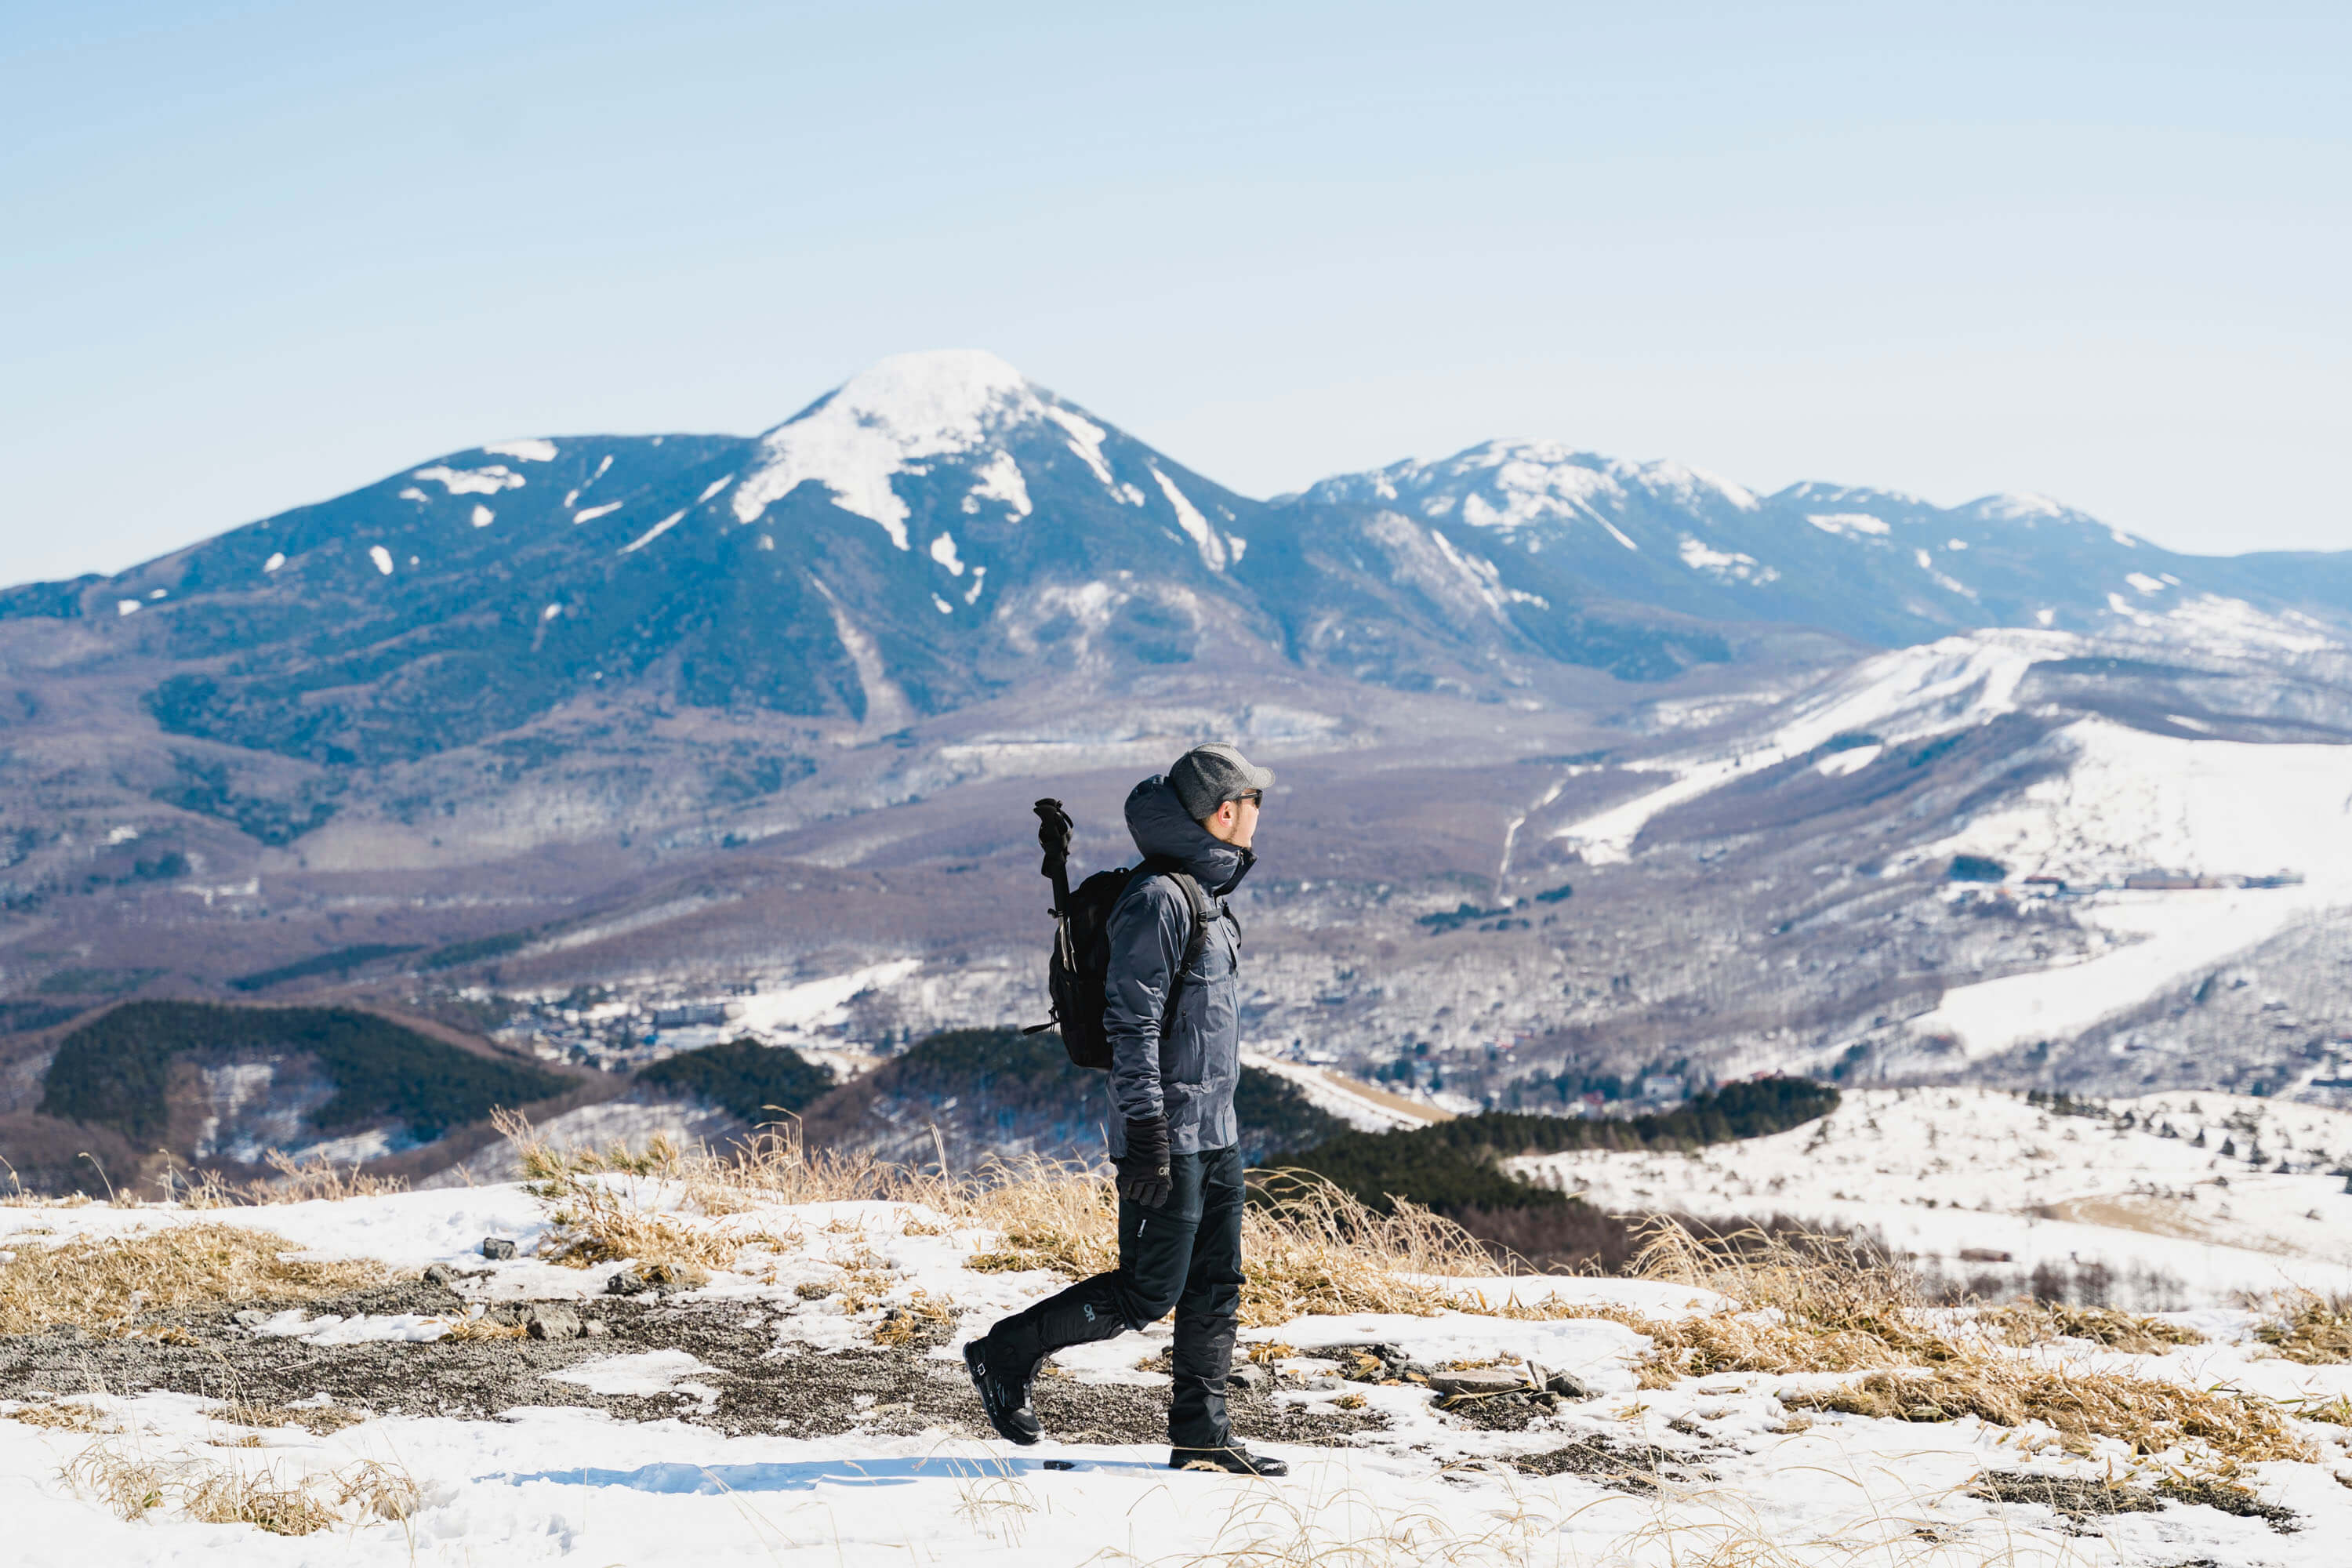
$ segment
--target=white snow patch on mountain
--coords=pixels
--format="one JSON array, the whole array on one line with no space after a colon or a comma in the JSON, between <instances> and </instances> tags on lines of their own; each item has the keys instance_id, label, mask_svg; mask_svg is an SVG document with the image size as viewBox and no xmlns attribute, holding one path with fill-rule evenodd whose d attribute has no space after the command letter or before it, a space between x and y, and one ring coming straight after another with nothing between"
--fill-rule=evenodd
<instances>
[{"instance_id":1,"label":"white snow patch on mountain","mask_svg":"<svg viewBox=\"0 0 2352 1568\"><path fill-rule=\"evenodd\" d=\"M1213 571L1223 571L1226 564L1226 552L1221 537L1200 511L1181 490L1157 466L1153 464L1149 470L1174 510L1180 526L1195 545L1204 564Z\"/></svg>"},{"instance_id":2,"label":"white snow patch on mountain","mask_svg":"<svg viewBox=\"0 0 2352 1568\"><path fill-rule=\"evenodd\" d=\"M1756 511L1761 507L1759 499L1745 488L1704 470L1672 460L1660 460L1636 466L1633 470L1643 489L1670 497L1684 507L1696 509L1710 499L1724 500L1740 511Z\"/></svg>"},{"instance_id":3,"label":"white snow patch on mountain","mask_svg":"<svg viewBox=\"0 0 2352 1568\"><path fill-rule=\"evenodd\" d=\"M1688 569L1704 572L1723 581L1734 581L1759 585L1778 580L1780 574L1777 569L1763 565L1753 557L1745 553L1717 551L1686 535L1678 545L1678 557Z\"/></svg>"},{"instance_id":4,"label":"white snow patch on mountain","mask_svg":"<svg viewBox=\"0 0 2352 1568\"><path fill-rule=\"evenodd\" d=\"M552 461L558 456L558 447L553 442L543 438L522 438L486 446L480 449L487 455L509 457L521 460L541 462Z\"/></svg>"},{"instance_id":5,"label":"white snow patch on mountain","mask_svg":"<svg viewBox=\"0 0 2352 1568\"><path fill-rule=\"evenodd\" d=\"M619 510L624 503L616 501L578 510L572 519L575 524L588 522Z\"/></svg>"},{"instance_id":6,"label":"white snow patch on mountain","mask_svg":"<svg viewBox=\"0 0 2352 1568\"><path fill-rule=\"evenodd\" d=\"M1101 449L1108 431L1071 411L1055 406L1043 406L1044 415L1064 429L1067 436L1069 447L1085 461L1104 485L1116 490L1120 489ZM1142 495L1128 486L1134 505L1142 505Z\"/></svg>"},{"instance_id":7,"label":"white snow patch on mountain","mask_svg":"<svg viewBox=\"0 0 2352 1568\"><path fill-rule=\"evenodd\" d=\"M839 975L784 986L741 998L741 1012L732 1022L743 1029L775 1037L808 1033L847 1022L846 1003L868 990L886 990L902 983L920 970L919 960L901 959L870 965Z\"/></svg>"},{"instance_id":8,"label":"white snow patch on mountain","mask_svg":"<svg viewBox=\"0 0 2352 1568\"><path fill-rule=\"evenodd\" d=\"M1871 744L1835 751L1814 764L1814 771L1822 776L1832 777L1845 776L1863 770L1875 761L1885 749L1883 745Z\"/></svg>"},{"instance_id":9,"label":"white snow patch on mountain","mask_svg":"<svg viewBox=\"0 0 2352 1568\"><path fill-rule=\"evenodd\" d=\"M472 510L470 520L472 526L478 529L490 525L494 521L495 515L491 509L478 502Z\"/></svg>"},{"instance_id":10,"label":"white snow patch on mountain","mask_svg":"<svg viewBox=\"0 0 2352 1568\"><path fill-rule=\"evenodd\" d=\"M494 494L506 489L520 488L526 483L525 477L499 464L478 469L455 469L443 464L415 470L411 476L415 479L441 482L449 495L472 494Z\"/></svg>"},{"instance_id":11,"label":"white snow patch on mountain","mask_svg":"<svg viewBox=\"0 0 2352 1568\"><path fill-rule=\"evenodd\" d=\"M1977 516L1992 521L2022 521L2062 518L2069 515L2069 509L2048 498L2030 493L2005 493L1982 498L1969 504L1963 510Z\"/></svg>"},{"instance_id":12,"label":"white snow patch on mountain","mask_svg":"<svg viewBox=\"0 0 2352 1568\"><path fill-rule=\"evenodd\" d=\"M683 509L663 519L644 533L622 548L618 552L624 554L633 552L644 547L667 531L683 519L687 512Z\"/></svg>"},{"instance_id":13,"label":"white snow patch on mountain","mask_svg":"<svg viewBox=\"0 0 2352 1568\"><path fill-rule=\"evenodd\" d=\"M397 499L404 500L422 503L428 502L433 499L425 492L412 486L403 488L397 494Z\"/></svg>"},{"instance_id":14,"label":"white snow patch on mountain","mask_svg":"<svg viewBox=\"0 0 2352 1568\"><path fill-rule=\"evenodd\" d=\"M2168 584L2161 580L2138 572L2126 573L2126 581L2143 595L2151 595L2162 592Z\"/></svg>"},{"instance_id":15,"label":"white snow patch on mountain","mask_svg":"<svg viewBox=\"0 0 2352 1568\"><path fill-rule=\"evenodd\" d=\"M1009 451L996 451L976 470L977 481L962 501L962 510L968 514L978 514L982 501L994 500L1007 508L1012 521L1030 516L1033 508L1022 470Z\"/></svg>"},{"instance_id":16,"label":"white snow patch on mountain","mask_svg":"<svg viewBox=\"0 0 2352 1568\"><path fill-rule=\"evenodd\" d=\"M134 598L125 598L117 600L118 617L124 617L134 614L143 607L142 602Z\"/></svg>"},{"instance_id":17,"label":"white snow patch on mountain","mask_svg":"<svg viewBox=\"0 0 2352 1568\"><path fill-rule=\"evenodd\" d=\"M2294 611L2268 615L2243 600L2210 594L2190 596L2152 621L2162 637L2186 638L2208 652L2242 656L2315 653L2343 647L2343 642L2317 621Z\"/></svg>"},{"instance_id":18,"label":"white snow patch on mountain","mask_svg":"<svg viewBox=\"0 0 2352 1568\"><path fill-rule=\"evenodd\" d=\"M2074 905L2076 920L2129 942L2077 964L1954 988L1916 1026L1954 1037L1972 1057L2027 1040L2072 1035L2157 993L2189 971L2260 942L2296 921L2352 903L2352 747L2314 744L2260 744L2157 735L2093 717L2069 725L2044 743L2067 760L2063 773L2035 784L1920 854L1927 859L1958 853L1982 854L2026 874L2052 875L2074 884L2118 883L2134 872L2162 868L2210 879L2294 872L2305 879L2284 888L2103 891Z\"/></svg>"},{"instance_id":19,"label":"white snow patch on mountain","mask_svg":"<svg viewBox=\"0 0 2352 1568\"><path fill-rule=\"evenodd\" d=\"M263 570L265 574L273 574L283 566L287 559L286 555L281 552L275 552L264 562Z\"/></svg>"},{"instance_id":20,"label":"white snow patch on mountain","mask_svg":"<svg viewBox=\"0 0 2352 1568\"><path fill-rule=\"evenodd\" d=\"M964 564L958 556L957 546L950 533L944 531L933 539L929 549L929 558L957 576L961 576L965 569Z\"/></svg>"},{"instance_id":21,"label":"white snow patch on mountain","mask_svg":"<svg viewBox=\"0 0 2352 1568\"><path fill-rule=\"evenodd\" d=\"M1635 770L1673 773L1672 783L1558 830L1552 837L1571 842L1594 864L1622 862L1650 817L1738 778L1803 755L1840 734L1869 731L1887 742L1948 731L2012 710L2017 685L2033 661L2073 652L2084 645L2068 634L1998 629L1893 651L1862 662L1782 704L1772 731L1727 752L1714 750L1631 763Z\"/></svg>"},{"instance_id":22,"label":"white snow patch on mountain","mask_svg":"<svg viewBox=\"0 0 2352 1568\"><path fill-rule=\"evenodd\" d=\"M698 505L708 501L726 488L734 479L735 475L730 474L713 481L703 489L698 497L695 504Z\"/></svg>"},{"instance_id":23,"label":"white snow patch on mountain","mask_svg":"<svg viewBox=\"0 0 2352 1568\"><path fill-rule=\"evenodd\" d=\"M1867 511L1814 511L1805 513L1805 520L1824 533L1841 534L1848 538L1866 534L1882 534L1888 531L1889 525L1884 517L1872 517Z\"/></svg>"},{"instance_id":24,"label":"white snow patch on mountain","mask_svg":"<svg viewBox=\"0 0 2352 1568\"><path fill-rule=\"evenodd\" d=\"M379 573L388 576L394 571L394 561L389 550L379 544L370 547L368 553Z\"/></svg>"},{"instance_id":25,"label":"white snow patch on mountain","mask_svg":"<svg viewBox=\"0 0 2352 1568\"><path fill-rule=\"evenodd\" d=\"M909 510L892 488L891 479L919 459L960 455L980 448L992 435L1020 424L1052 416L1068 431L1077 425L1092 432L1091 448L1071 443L1109 484L1098 450L1102 430L1046 404L1011 364L980 351L944 351L893 356L854 376L811 410L765 434L757 466L736 489L732 505L738 521L750 522L804 481L824 484L840 508L877 522L900 550L909 548L906 527Z\"/></svg>"}]
</instances>

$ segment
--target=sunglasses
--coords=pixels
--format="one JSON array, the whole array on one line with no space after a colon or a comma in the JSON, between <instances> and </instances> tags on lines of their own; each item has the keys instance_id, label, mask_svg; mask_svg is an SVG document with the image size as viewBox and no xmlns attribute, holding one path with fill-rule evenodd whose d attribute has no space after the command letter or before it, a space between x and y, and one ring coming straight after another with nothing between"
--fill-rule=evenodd
<instances>
[{"instance_id":1,"label":"sunglasses","mask_svg":"<svg viewBox=\"0 0 2352 1568\"><path fill-rule=\"evenodd\" d=\"M1239 801L1256 806L1262 806L1263 792L1253 788L1234 798Z\"/></svg>"}]
</instances>

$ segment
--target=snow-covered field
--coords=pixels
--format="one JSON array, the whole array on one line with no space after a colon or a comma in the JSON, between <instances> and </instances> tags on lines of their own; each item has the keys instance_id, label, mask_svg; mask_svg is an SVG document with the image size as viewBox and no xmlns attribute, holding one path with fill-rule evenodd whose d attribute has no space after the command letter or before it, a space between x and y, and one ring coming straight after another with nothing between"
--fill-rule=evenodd
<instances>
[{"instance_id":1,"label":"snow-covered field","mask_svg":"<svg viewBox=\"0 0 2352 1568\"><path fill-rule=\"evenodd\" d=\"M2098 1520L2087 1534L2045 1510L1969 1494L1986 1470L2157 1479L2185 1455L2138 1458L2113 1439L2070 1458L2032 1429L1793 1413L1782 1400L1842 1378L1734 1373L1642 1390L1633 1364L1650 1341L1618 1317L1665 1321L1727 1309L1706 1290L1637 1279L1442 1279L1460 1308L1432 1314L1315 1314L1247 1331L1290 1373L1277 1400L1379 1415L1387 1426L1275 1448L1294 1466L1280 1484L1169 1472L1160 1446L1053 1439L1026 1450L974 1436L978 1417L911 1434L737 1435L702 1419L727 1374L682 1348L593 1353L540 1379L549 1394L484 1420L381 1411L331 1434L239 1428L214 1403L182 1393L68 1389L112 1435L0 1419L0 1491L14 1561L30 1563L2097 1563L2334 1564L2352 1518L2345 1427L2298 1421L2317 1461L2252 1465L2238 1479L2302 1520L2297 1531L2193 1505ZM2027 1215L2027 1206L2122 1201L2135 1184L2173 1192L2223 1173L2187 1142L2201 1125L2218 1145L2229 1111L2260 1108L2265 1154L2344 1145L2352 1118L2206 1099L2139 1108L2184 1135L2172 1140L2037 1112L2004 1097L1852 1096L1826 1133L1813 1127L1693 1161L1574 1157L1555 1163L1574 1183L1663 1204L1706 1196L1919 1228L1904 1238L2079 1247L2081 1237L2126 1237L2212 1258L2204 1287L2352 1277L2298 1212L2337 1193L2325 1177L2252 1175L2229 1160L2230 1188L2200 1190L2198 1218L2231 1203L2238 1246ZM887 1304L946 1300L960 1327L925 1355L951 1367L961 1338L1059 1282L1047 1273L973 1272L963 1265L1001 1238L941 1214L877 1202L764 1205L696 1224L766 1238L681 1302L722 1305L764 1351L822 1380L832 1354L865 1350ZM512 1237L522 1254L468 1287L479 1301L550 1297L588 1303L618 1264L570 1269L535 1257L552 1234L543 1205L519 1186L502 1185L230 1211L42 1207L0 1208L0 1249L206 1220L266 1227L320 1257L481 1268L480 1237ZM167 1505L126 1521L95 1497L88 1456L316 1478L397 1474L417 1489L411 1515L290 1537L192 1521ZM1464 1424L1414 1384L1335 1383L1332 1348L1376 1341L1430 1365L1501 1360L1576 1373L1595 1394L1515 1432ZM2218 1309L2181 1315L2211 1338L2163 1356L2126 1356L2068 1340L2019 1355L2293 1401L2352 1395L2352 1367L2296 1365L2248 1339L2252 1313ZM255 1319L251 1333L427 1355L446 1321L298 1312ZM1066 1356L1062 1374L1110 1394L1166 1380L1138 1363L1165 1343L1165 1327ZM565 1388L669 1401L674 1413L634 1420L562 1402ZM795 1289L849 1267L887 1282L863 1306ZM1558 1474L1526 1474L1507 1461L1545 1452L1584 1456ZM674 1210L677 1194L649 1183L646 1201Z\"/></svg>"},{"instance_id":2,"label":"snow-covered field","mask_svg":"<svg viewBox=\"0 0 2352 1568\"><path fill-rule=\"evenodd\" d=\"M1834 1117L1781 1134L1680 1154L1577 1152L1515 1163L1527 1178L1583 1194L1610 1212L1671 1210L1703 1215L1783 1215L1828 1227L1866 1227L1955 1279L2102 1266L2114 1277L2117 1305L2151 1308L2231 1305L2239 1295L2303 1289L2352 1292L2352 1202L2345 1178L2328 1173L2352 1156L2352 1113L2289 1102L2214 1094L2166 1093L2105 1103L2133 1123L2054 1113L2013 1092L1969 1088L1849 1091ZM2006 1253L2007 1261L1965 1256Z\"/></svg>"}]
</instances>

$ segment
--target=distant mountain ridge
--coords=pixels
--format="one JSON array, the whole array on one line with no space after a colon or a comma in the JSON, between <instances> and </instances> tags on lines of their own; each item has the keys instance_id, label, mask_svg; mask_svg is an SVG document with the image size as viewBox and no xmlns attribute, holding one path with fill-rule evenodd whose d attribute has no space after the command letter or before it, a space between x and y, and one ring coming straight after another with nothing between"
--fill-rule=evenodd
<instances>
[{"instance_id":1,"label":"distant mountain ridge","mask_svg":"<svg viewBox=\"0 0 2352 1568\"><path fill-rule=\"evenodd\" d=\"M2293 634L2324 637L2352 616L2352 564L2343 556L2176 556L2051 501L2000 496L1947 510L1895 493L1805 483L1765 498L1680 464L1628 464L1541 442L1490 442L1444 459L1330 479L1270 503L1229 491L980 352L948 352L886 359L760 437L530 437L447 455L331 500L279 514L115 575L0 590L0 618L71 620L159 669L142 702L165 731L331 766L400 762L510 734L571 702L623 687L649 688L688 708L831 718L886 731L1058 670L1106 684L1196 660L1301 667L1403 689L1510 695L1556 665L1643 682L1731 658L1752 627L1779 624L1894 647L1977 626L2153 625L2225 599Z\"/></svg>"}]
</instances>

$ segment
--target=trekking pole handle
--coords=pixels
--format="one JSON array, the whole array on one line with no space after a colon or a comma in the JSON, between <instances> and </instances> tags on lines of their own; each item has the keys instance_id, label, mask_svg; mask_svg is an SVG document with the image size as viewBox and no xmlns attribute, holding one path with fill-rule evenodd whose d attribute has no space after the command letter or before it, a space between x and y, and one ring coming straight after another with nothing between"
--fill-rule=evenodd
<instances>
[{"instance_id":1,"label":"trekking pole handle","mask_svg":"<svg viewBox=\"0 0 2352 1568\"><path fill-rule=\"evenodd\" d=\"M1074 822L1059 800L1049 797L1037 800L1033 808L1040 821L1038 838L1045 856L1040 873L1052 880L1055 895L1054 913L1058 917L1069 907L1066 863L1074 832Z\"/></svg>"}]
</instances>

